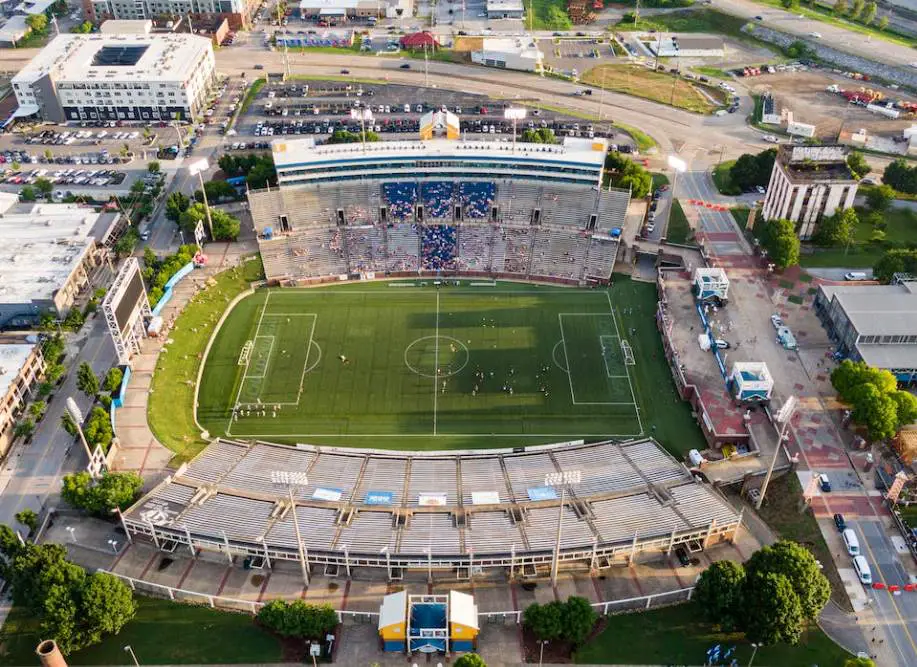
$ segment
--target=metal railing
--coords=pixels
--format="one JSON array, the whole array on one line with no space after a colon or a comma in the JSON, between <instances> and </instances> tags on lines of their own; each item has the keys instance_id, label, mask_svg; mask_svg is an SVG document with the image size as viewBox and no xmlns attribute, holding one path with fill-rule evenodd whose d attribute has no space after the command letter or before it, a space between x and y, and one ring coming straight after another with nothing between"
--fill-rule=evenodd
<instances>
[{"instance_id":1,"label":"metal railing","mask_svg":"<svg viewBox=\"0 0 917 667\"><path fill-rule=\"evenodd\" d=\"M117 577L128 584L132 590L159 597L166 597L173 601L195 604L205 603L211 607L237 611L256 615L258 611L265 603L257 600L247 600L203 593L142 580L118 573L102 569L95 570ZM687 587L670 591L617 600L611 600L590 604L603 615L639 612L651 609L655 606L674 604L690 601L695 587ZM481 612L478 615L482 623L510 622L514 624L522 624L523 610L509 610L511 611ZM342 622L348 620L364 624L379 618L379 612L361 612L345 610L335 610Z\"/></svg>"}]
</instances>

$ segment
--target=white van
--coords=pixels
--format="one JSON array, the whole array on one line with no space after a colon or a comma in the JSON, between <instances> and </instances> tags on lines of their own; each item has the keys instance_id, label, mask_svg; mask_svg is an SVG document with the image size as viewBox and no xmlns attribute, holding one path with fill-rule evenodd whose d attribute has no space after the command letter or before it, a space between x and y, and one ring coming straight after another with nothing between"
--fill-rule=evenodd
<instances>
[{"instance_id":1,"label":"white van","mask_svg":"<svg viewBox=\"0 0 917 667\"><path fill-rule=\"evenodd\" d=\"M860 555L853 558L853 565L858 577L862 584L871 586L872 582L871 570L866 558Z\"/></svg>"},{"instance_id":2,"label":"white van","mask_svg":"<svg viewBox=\"0 0 917 667\"><path fill-rule=\"evenodd\" d=\"M842 537L849 555L856 557L860 556L860 548L856 534L851 528L843 530Z\"/></svg>"},{"instance_id":3,"label":"white van","mask_svg":"<svg viewBox=\"0 0 917 667\"><path fill-rule=\"evenodd\" d=\"M844 279L847 281L863 281L868 279L866 272L849 272L844 274Z\"/></svg>"}]
</instances>

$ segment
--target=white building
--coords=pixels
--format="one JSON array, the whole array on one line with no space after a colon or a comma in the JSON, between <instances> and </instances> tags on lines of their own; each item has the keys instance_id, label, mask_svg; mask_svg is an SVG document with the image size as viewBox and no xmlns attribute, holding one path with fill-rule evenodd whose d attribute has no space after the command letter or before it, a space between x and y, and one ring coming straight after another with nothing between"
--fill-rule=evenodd
<instances>
[{"instance_id":1,"label":"white building","mask_svg":"<svg viewBox=\"0 0 917 667\"><path fill-rule=\"evenodd\" d=\"M472 52L471 56L474 63L492 67L534 72L542 72L544 53L538 49L537 43L528 38L483 38L482 50Z\"/></svg>"},{"instance_id":2,"label":"white building","mask_svg":"<svg viewBox=\"0 0 917 667\"><path fill-rule=\"evenodd\" d=\"M494 141L465 141L445 139L433 139L426 141L392 141L368 143L365 148L360 143L324 145L316 145L312 138L276 139L271 146L280 187L296 184L332 183L347 180L362 181L382 179L416 178L419 173L434 178L503 178L530 179L545 183L574 184L596 188L600 185L607 145L604 139L565 138L562 144L554 145L518 143L514 150L513 143Z\"/></svg>"},{"instance_id":3,"label":"white building","mask_svg":"<svg viewBox=\"0 0 917 667\"><path fill-rule=\"evenodd\" d=\"M214 53L209 38L186 34L150 35L85 35L61 34L55 38L11 80L21 113L29 113L54 122L89 120L149 121L154 120L189 120L199 117L205 106L208 94L215 80Z\"/></svg>"},{"instance_id":4,"label":"white building","mask_svg":"<svg viewBox=\"0 0 917 667\"><path fill-rule=\"evenodd\" d=\"M119 213L98 213L92 209L74 204L41 204L9 206L9 200L5 198L8 208L0 217L0 238L3 242L0 252L0 328L31 326L46 312L62 318L66 315L82 291L88 287L93 271L104 262L106 244L111 242L121 220Z\"/></svg>"},{"instance_id":5,"label":"white building","mask_svg":"<svg viewBox=\"0 0 917 667\"><path fill-rule=\"evenodd\" d=\"M830 216L839 210L844 210L853 206L858 184L846 163L847 149L838 145L816 146L780 145L775 161L763 208L764 220L782 218L796 222L800 239L811 238L823 216Z\"/></svg>"},{"instance_id":6,"label":"white building","mask_svg":"<svg viewBox=\"0 0 917 667\"><path fill-rule=\"evenodd\" d=\"M16 46L20 40L28 34L31 30L27 24L25 16L17 15L7 19L0 29L0 46Z\"/></svg>"},{"instance_id":7,"label":"white building","mask_svg":"<svg viewBox=\"0 0 917 667\"><path fill-rule=\"evenodd\" d=\"M301 17L339 21L344 21L348 19L373 17L380 18L410 18L413 13L413 0L301 0L299 7Z\"/></svg>"},{"instance_id":8,"label":"white building","mask_svg":"<svg viewBox=\"0 0 917 667\"><path fill-rule=\"evenodd\" d=\"M45 365L39 346L32 344L0 344L0 457L6 453L13 438L13 431L17 418L28 399L32 396L34 387L44 373Z\"/></svg>"},{"instance_id":9,"label":"white building","mask_svg":"<svg viewBox=\"0 0 917 667\"><path fill-rule=\"evenodd\" d=\"M192 14L194 20L210 20L214 18L226 18L234 31L249 25L256 10L262 4L261 0L82 0L84 15L87 20L98 23L106 19L150 19L160 16L176 16L185 17Z\"/></svg>"},{"instance_id":10,"label":"white building","mask_svg":"<svg viewBox=\"0 0 917 667\"><path fill-rule=\"evenodd\" d=\"M774 382L766 364L762 362L734 362L729 378L729 383L734 397L741 402L764 402L771 398Z\"/></svg>"},{"instance_id":11,"label":"white building","mask_svg":"<svg viewBox=\"0 0 917 667\"><path fill-rule=\"evenodd\" d=\"M100 34L106 35L149 34L153 32L153 24L152 20L125 20L111 19L103 22L99 28Z\"/></svg>"},{"instance_id":12,"label":"white building","mask_svg":"<svg viewBox=\"0 0 917 667\"><path fill-rule=\"evenodd\" d=\"M724 269L717 267L709 268L703 267L695 268L693 279L693 289L696 299L702 302L712 300L718 300L725 303L728 299L729 280Z\"/></svg>"},{"instance_id":13,"label":"white building","mask_svg":"<svg viewBox=\"0 0 917 667\"><path fill-rule=\"evenodd\" d=\"M525 15L525 10L523 0L487 0L486 5L487 19L523 19Z\"/></svg>"},{"instance_id":14,"label":"white building","mask_svg":"<svg viewBox=\"0 0 917 667\"><path fill-rule=\"evenodd\" d=\"M725 47L723 39L711 37L671 35L646 40L647 47L658 57L692 57L697 58L708 57L725 58Z\"/></svg>"}]
</instances>

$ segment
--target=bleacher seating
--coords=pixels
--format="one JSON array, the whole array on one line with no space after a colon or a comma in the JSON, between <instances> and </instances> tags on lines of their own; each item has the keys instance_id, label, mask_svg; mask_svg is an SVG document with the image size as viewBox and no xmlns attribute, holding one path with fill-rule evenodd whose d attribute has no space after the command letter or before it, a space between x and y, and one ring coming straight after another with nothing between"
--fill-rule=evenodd
<instances>
[{"instance_id":1,"label":"bleacher seating","mask_svg":"<svg viewBox=\"0 0 917 667\"><path fill-rule=\"evenodd\" d=\"M463 554L543 553L552 549L556 535L557 503L529 492L544 486L545 474L567 469L582 470L582 480L570 490L564 512L563 549L589 549L594 543L630 545L634 538L669 536L674 529L686 535L704 534L712 527L723 529L737 524L739 512L707 485L696 483L687 468L651 440L549 446L528 452L500 451L466 455L348 450L216 440L187 465L162 482L125 514L125 521L135 530L148 530L151 522L180 540L186 527L195 535L210 536L211 544L227 539L236 544L247 543L260 550L265 542L274 549L295 550L295 532L287 501L287 487L272 472L306 473L309 480L295 490L297 519L311 553L348 551L352 556L378 556L385 547L394 555L422 556L427 550L439 557L457 557ZM365 505L369 491L391 494L391 505ZM313 495L317 488L341 490L340 500L329 500L327 494ZM483 505L473 503L474 493L497 494ZM434 494L421 507L420 494Z\"/></svg>"},{"instance_id":2,"label":"bleacher seating","mask_svg":"<svg viewBox=\"0 0 917 667\"><path fill-rule=\"evenodd\" d=\"M586 232L539 228L536 232L535 244L533 248L532 275L575 280L582 278L586 247Z\"/></svg>"},{"instance_id":3,"label":"bleacher seating","mask_svg":"<svg viewBox=\"0 0 917 667\"><path fill-rule=\"evenodd\" d=\"M383 183L382 186L383 197L389 208L389 214L392 219L398 221L404 221L413 219L414 212L414 208L417 202L417 190L415 182L395 182L393 183Z\"/></svg>"},{"instance_id":4,"label":"bleacher seating","mask_svg":"<svg viewBox=\"0 0 917 667\"><path fill-rule=\"evenodd\" d=\"M491 271L490 255L496 228L489 225L464 225L458 229L458 244L456 262L456 268L461 271Z\"/></svg>"},{"instance_id":5,"label":"bleacher seating","mask_svg":"<svg viewBox=\"0 0 917 667\"><path fill-rule=\"evenodd\" d=\"M421 193L421 197L424 207L425 219L431 219L438 220L452 217L452 207L454 199L454 191L455 183L448 181L428 181L420 183Z\"/></svg>"},{"instance_id":6,"label":"bleacher seating","mask_svg":"<svg viewBox=\"0 0 917 667\"><path fill-rule=\"evenodd\" d=\"M390 226L386 230L388 255L385 267L387 271L415 271L419 269L419 237L415 227L410 224L399 224Z\"/></svg>"},{"instance_id":7,"label":"bleacher seating","mask_svg":"<svg viewBox=\"0 0 917 667\"><path fill-rule=\"evenodd\" d=\"M345 229L345 241L347 246L349 259L349 267L351 271L362 273L367 272L384 271L387 257L385 246L383 228L375 226L359 226Z\"/></svg>"},{"instance_id":8,"label":"bleacher seating","mask_svg":"<svg viewBox=\"0 0 917 667\"><path fill-rule=\"evenodd\" d=\"M585 276L595 278L604 279L608 279L611 275L618 250L618 244L617 240L591 237L589 241L584 271Z\"/></svg>"},{"instance_id":9,"label":"bleacher seating","mask_svg":"<svg viewBox=\"0 0 917 667\"><path fill-rule=\"evenodd\" d=\"M451 225L423 226L421 230L422 254L421 267L426 270L442 270L455 268L456 243L457 239L456 228Z\"/></svg>"},{"instance_id":10,"label":"bleacher seating","mask_svg":"<svg viewBox=\"0 0 917 667\"><path fill-rule=\"evenodd\" d=\"M459 186L463 217L470 220L483 220L489 216L491 207L495 201L496 187L493 182L461 182Z\"/></svg>"},{"instance_id":11,"label":"bleacher seating","mask_svg":"<svg viewBox=\"0 0 917 667\"><path fill-rule=\"evenodd\" d=\"M532 228L517 228L503 227L502 235L505 242L505 257L503 267L503 272L527 275L529 264L532 239Z\"/></svg>"}]
</instances>

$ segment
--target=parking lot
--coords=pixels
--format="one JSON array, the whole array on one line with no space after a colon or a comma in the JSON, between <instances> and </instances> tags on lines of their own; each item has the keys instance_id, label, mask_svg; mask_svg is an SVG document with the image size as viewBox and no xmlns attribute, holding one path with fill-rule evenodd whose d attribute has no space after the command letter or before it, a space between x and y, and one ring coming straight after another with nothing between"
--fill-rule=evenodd
<instances>
[{"instance_id":1,"label":"parking lot","mask_svg":"<svg viewBox=\"0 0 917 667\"><path fill-rule=\"evenodd\" d=\"M617 132L609 123L593 123L565 116L530 105L533 100L520 99L512 102L497 100L467 92L424 89L412 86L388 85L382 86L320 82L307 83L272 83L264 87L249 112L237 127L239 138L231 143L250 143L247 137L258 137L256 147L267 138L280 135L329 135L339 128L358 133L361 129L359 121L351 119L351 110L359 107L372 111L372 119L367 122L367 129L393 138L417 135L422 114L432 110L445 110L458 115L463 136L491 135L509 141L512 135L512 123L503 117L506 106L529 106L528 117L517 124L517 132L521 133L524 129L551 128L557 136L606 137L626 151L632 147L631 138Z\"/></svg>"}]
</instances>

